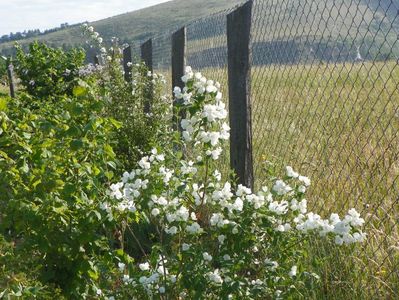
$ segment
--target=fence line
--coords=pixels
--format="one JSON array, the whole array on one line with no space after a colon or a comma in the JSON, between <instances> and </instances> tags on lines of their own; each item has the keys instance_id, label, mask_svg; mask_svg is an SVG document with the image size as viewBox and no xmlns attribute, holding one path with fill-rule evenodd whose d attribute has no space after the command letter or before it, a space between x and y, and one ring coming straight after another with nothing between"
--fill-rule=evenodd
<instances>
[{"instance_id":1,"label":"fence line","mask_svg":"<svg viewBox=\"0 0 399 300\"><path fill-rule=\"evenodd\" d=\"M328 262L331 285L324 287L327 292L342 298L399 298L399 260L393 249L399 249L399 96L399 42L397 38L399 31L398 3L394 1L330 0L252 0L230 10L201 19L188 25L174 33L153 37L153 66L156 71L169 74L174 86L183 86L180 81L185 59L187 64L222 83L223 94L227 95L231 130L229 167L237 172L240 182L252 187L261 185L269 167L277 169L289 164L313 179L309 205L312 209L325 214L335 210L340 212L354 206L365 216L370 239L351 260L328 249L320 250L320 258L329 255L334 258ZM177 42L178 38L185 41L184 45ZM247 12L252 5L252 13Z\"/></svg>"},{"instance_id":2,"label":"fence line","mask_svg":"<svg viewBox=\"0 0 399 300\"><path fill-rule=\"evenodd\" d=\"M9 82L9 86L10 94L11 98L15 98L15 84L14 79L13 66L11 60L12 59L7 59L7 74Z\"/></svg>"},{"instance_id":3,"label":"fence line","mask_svg":"<svg viewBox=\"0 0 399 300\"><path fill-rule=\"evenodd\" d=\"M320 249L314 255L322 259L326 256L334 257L325 263L330 284L323 287L325 292L338 298L375 299L379 298L394 299L399 298L399 109L399 5L398 1L328 0L251 0L233 9L201 19L174 32L152 38L138 47L129 46L123 53L124 80L131 81L131 74L127 71L133 55L140 56L150 70L170 74L171 85L183 87L181 79L186 64L221 82L223 94L227 95L231 129L229 166L238 176L239 182L250 187L261 185L269 168L277 168L290 164L313 179L308 206L323 214L355 207L365 216L369 240L351 257L331 249ZM8 64L11 97L15 96L12 65ZM150 112L150 103L145 104L145 112Z\"/></svg>"},{"instance_id":4,"label":"fence line","mask_svg":"<svg viewBox=\"0 0 399 300\"><path fill-rule=\"evenodd\" d=\"M173 32L171 41L172 45L171 61L172 83L172 92L175 87L184 88L184 83L182 80L182 76L184 75L186 63L186 43L187 41L186 34L187 36L186 27L183 27L174 33ZM175 130L182 130L181 125L178 121L180 117L180 119L185 118L185 112L181 109L179 117L175 116L173 121L173 125ZM174 101L175 103L179 100L175 99Z\"/></svg>"}]
</instances>

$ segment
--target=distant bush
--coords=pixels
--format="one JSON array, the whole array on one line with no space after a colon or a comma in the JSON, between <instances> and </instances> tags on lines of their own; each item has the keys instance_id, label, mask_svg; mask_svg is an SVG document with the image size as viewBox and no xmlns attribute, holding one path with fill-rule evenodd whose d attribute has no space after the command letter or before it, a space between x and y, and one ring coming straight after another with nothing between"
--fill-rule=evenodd
<instances>
[{"instance_id":1,"label":"distant bush","mask_svg":"<svg viewBox=\"0 0 399 300\"><path fill-rule=\"evenodd\" d=\"M78 69L83 66L85 57L84 51L80 49L73 49L65 52L64 50L52 48L42 43L35 42L29 45L29 49L26 54L21 47L17 46L17 51L15 63L15 70L16 74L20 80L20 83L31 96L41 98L53 98L57 96L68 95L72 95L73 88L78 85Z\"/></svg>"},{"instance_id":2,"label":"distant bush","mask_svg":"<svg viewBox=\"0 0 399 300\"><path fill-rule=\"evenodd\" d=\"M123 125L118 131L118 142L114 150L125 168L132 169L137 166L137 162L143 153L149 153L152 149L151 145L159 141L159 132L164 130L164 125L172 121L171 108L171 96L162 94L165 82L163 75L150 72L143 62L131 63L128 66L132 81L127 82L124 77L124 71L122 67L122 57L123 47L116 38L111 39L111 47L106 47L101 36L93 28L85 25L85 31L91 42L92 49L97 49L99 53L99 58L102 63L101 66L90 65L81 69L80 73L88 75L95 83L97 96L103 99L107 115L119 120Z\"/></svg>"}]
</instances>

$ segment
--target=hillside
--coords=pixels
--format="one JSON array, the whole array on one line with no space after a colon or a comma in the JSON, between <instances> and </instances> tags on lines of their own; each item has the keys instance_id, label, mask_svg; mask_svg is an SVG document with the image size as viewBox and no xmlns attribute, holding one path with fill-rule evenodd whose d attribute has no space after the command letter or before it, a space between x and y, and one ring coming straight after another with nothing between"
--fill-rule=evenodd
<instances>
[{"instance_id":1,"label":"hillside","mask_svg":"<svg viewBox=\"0 0 399 300\"><path fill-rule=\"evenodd\" d=\"M227 9L244 1L241 0L175 0L147 8L119 15L91 23L102 36L107 40L114 36L118 37L124 42L133 43L144 40L153 35L172 30L177 27L213 13ZM37 38L24 39L18 42L24 46L35 40L43 41L53 46L62 46L66 47L83 45L84 41L79 27L73 27L44 35ZM4 55L10 54L14 43L9 42L0 44L0 53Z\"/></svg>"},{"instance_id":2,"label":"hillside","mask_svg":"<svg viewBox=\"0 0 399 300\"><path fill-rule=\"evenodd\" d=\"M359 55L366 60L376 60L399 59L399 45L396 41L399 33L399 19L396 14L399 9L399 0L307 0L287 0L282 2L271 0L255 0L252 42L254 65L287 64L316 60L341 62L352 61ZM175 0L144 9L93 22L92 24L107 41L114 36L125 42L135 46L149 37L174 30L178 27L217 12L225 10L245 1L246 0ZM220 58L226 56L225 25L221 18L215 17L198 23L189 29L189 61L194 65L205 67L219 66L226 63L225 58L221 63ZM46 42L52 46L61 46L65 48L85 45L79 25L41 36L37 40ZM165 68L170 64L170 44L166 34L164 40L160 39L154 42L154 59L158 67ZM13 43L2 43L0 47L0 54L7 55L12 53ZM31 38L19 42L24 46L35 40Z\"/></svg>"}]
</instances>

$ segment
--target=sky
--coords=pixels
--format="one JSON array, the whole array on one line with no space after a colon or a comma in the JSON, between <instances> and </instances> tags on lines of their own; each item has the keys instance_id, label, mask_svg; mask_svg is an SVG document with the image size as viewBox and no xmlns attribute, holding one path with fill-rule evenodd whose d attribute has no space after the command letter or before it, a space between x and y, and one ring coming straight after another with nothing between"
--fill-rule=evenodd
<instances>
[{"instance_id":1,"label":"sky","mask_svg":"<svg viewBox=\"0 0 399 300\"><path fill-rule=\"evenodd\" d=\"M38 29L42 30L57 27L62 23L67 23L71 24L78 23L85 21L93 21L113 16L119 14L166 2L171 0L0 0L0 36L14 32L20 32L31 29Z\"/></svg>"}]
</instances>

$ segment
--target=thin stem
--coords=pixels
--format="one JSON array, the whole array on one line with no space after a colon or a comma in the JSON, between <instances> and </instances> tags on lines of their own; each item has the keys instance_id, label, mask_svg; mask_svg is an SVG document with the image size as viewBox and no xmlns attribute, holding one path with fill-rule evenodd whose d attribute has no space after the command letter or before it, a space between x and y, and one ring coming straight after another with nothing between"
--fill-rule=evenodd
<instances>
[{"instance_id":1,"label":"thin stem","mask_svg":"<svg viewBox=\"0 0 399 300\"><path fill-rule=\"evenodd\" d=\"M142 253L146 258L148 257L142 246L140 242L132 230L129 225L126 225L126 226L132 235L139 247Z\"/></svg>"}]
</instances>

